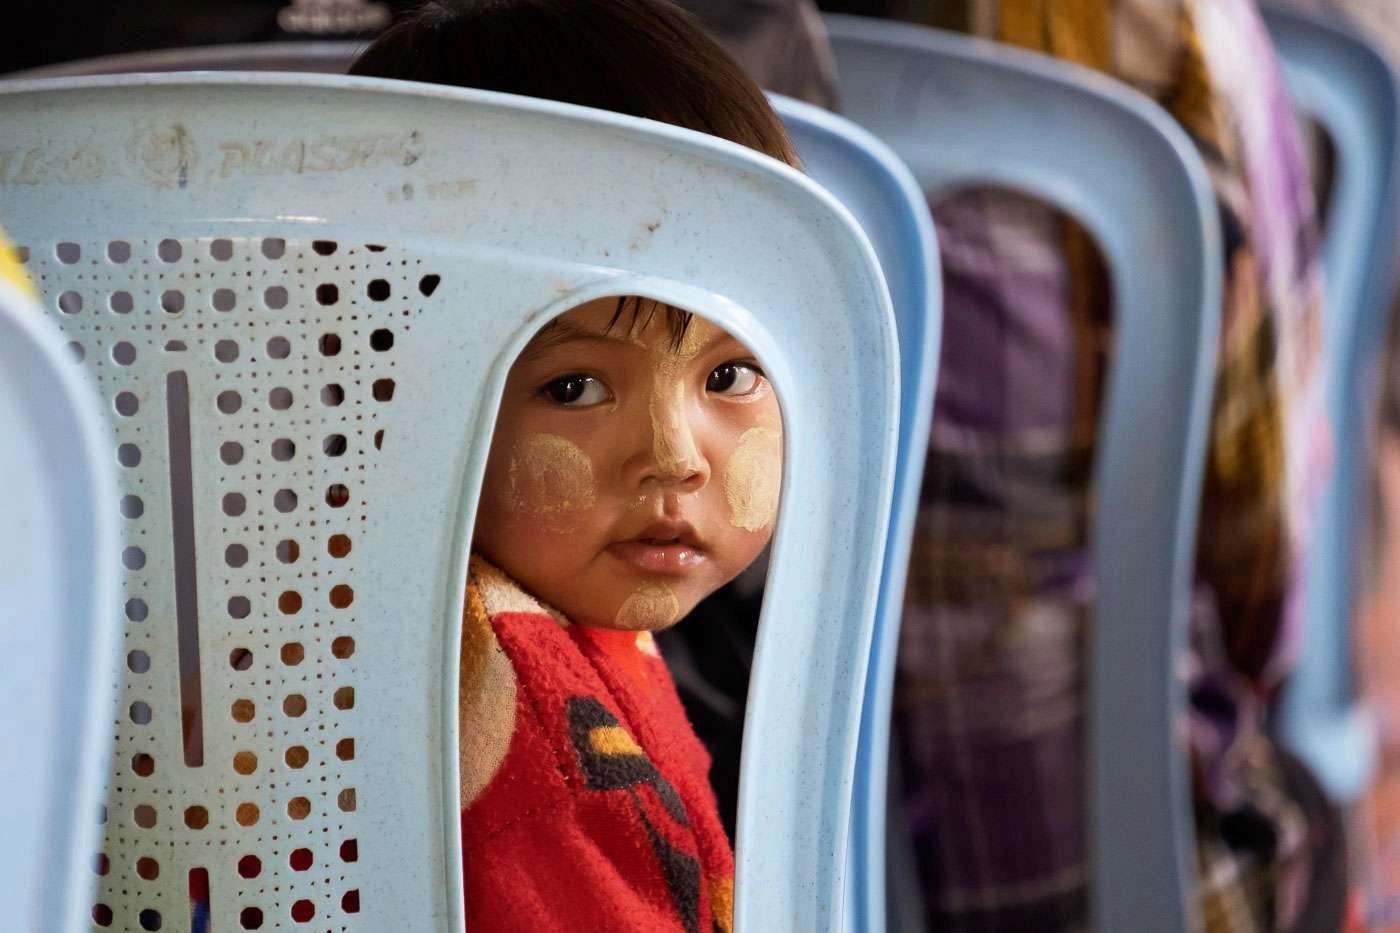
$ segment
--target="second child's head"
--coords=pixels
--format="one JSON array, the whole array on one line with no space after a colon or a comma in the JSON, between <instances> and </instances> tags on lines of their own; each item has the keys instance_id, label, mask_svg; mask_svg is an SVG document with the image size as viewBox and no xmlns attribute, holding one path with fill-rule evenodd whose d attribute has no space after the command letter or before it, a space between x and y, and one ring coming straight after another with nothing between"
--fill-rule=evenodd
<instances>
[{"instance_id":1,"label":"second child's head","mask_svg":"<svg viewBox=\"0 0 1400 933\"><path fill-rule=\"evenodd\" d=\"M478 511L473 547L542 599L582 624L639 631L666 628L746 567L769 541L775 520L782 463L781 419L774 390L748 348L708 321L645 299L625 296L589 302L548 323L524 349L508 375ZM358 60L350 73L470 87L556 100L657 120L725 138L795 165L796 156L778 118L751 79L682 11L662 0L435 0L392 26Z\"/></svg>"}]
</instances>

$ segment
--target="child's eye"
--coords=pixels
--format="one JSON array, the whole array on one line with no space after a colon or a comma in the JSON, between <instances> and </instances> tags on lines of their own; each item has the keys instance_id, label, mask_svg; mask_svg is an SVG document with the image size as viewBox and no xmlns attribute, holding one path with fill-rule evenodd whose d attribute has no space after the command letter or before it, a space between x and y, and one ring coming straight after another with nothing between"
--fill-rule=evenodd
<instances>
[{"instance_id":1,"label":"child's eye","mask_svg":"<svg viewBox=\"0 0 1400 933\"><path fill-rule=\"evenodd\" d=\"M601 381L593 377L579 374L572 374L554 380L546 384L541 391L555 403L571 407L586 407L607 401L609 397L608 391Z\"/></svg>"},{"instance_id":2,"label":"child's eye","mask_svg":"<svg viewBox=\"0 0 1400 933\"><path fill-rule=\"evenodd\" d=\"M762 372L755 365L731 360L715 368L707 377L706 390L711 393L732 396L746 395L756 390L763 378Z\"/></svg>"}]
</instances>

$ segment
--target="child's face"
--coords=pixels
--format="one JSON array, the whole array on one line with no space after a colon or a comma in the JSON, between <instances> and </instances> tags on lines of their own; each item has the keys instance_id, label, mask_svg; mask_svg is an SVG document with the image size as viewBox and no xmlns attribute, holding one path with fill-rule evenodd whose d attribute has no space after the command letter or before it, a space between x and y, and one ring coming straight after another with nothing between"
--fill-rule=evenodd
<instances>
[{"instance_id":1,"label":"child's face","mask_svg":"<svg viewBox=\"0 0 1400 933\"><path fill-rule=\"evenodd\" d=\"M718 327L694 317L680 346L674 347L664 308L628 331L628 313L609 331L617 299L592 301L560 316L528 345L509 372L487 467L472 546L537 596L580 624L637 631L664 629L690 611L697 602L742 571L769 541L777 509L782 454L780 413L774 390L744 346Z\"/></svg>"}]
</instances>

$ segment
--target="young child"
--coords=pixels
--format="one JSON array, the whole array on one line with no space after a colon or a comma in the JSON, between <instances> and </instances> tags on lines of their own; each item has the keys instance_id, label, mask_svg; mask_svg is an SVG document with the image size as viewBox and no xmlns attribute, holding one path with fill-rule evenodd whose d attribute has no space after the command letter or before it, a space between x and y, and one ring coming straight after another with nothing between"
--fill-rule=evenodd
<instances>
[{"instance_id":1,"label":"young child","mask_svg":"<svg viewBox=\"0 0 1400 933\"><path fill-rule=\"evenodd\" d=\"M768 542L776 512L781 469L781 420L774 391L745 346L711 323L645 299L625 296L588 302L546 325L524 350L508 375L479 505L466 601L460 679L460 792L467 918L470 930L727 931L732 925L733 859L707 778L709 760L687 721L650 634L672 624L746 567ZM710 132L795 163L790 143L758 88L683 13L662 0L466 0L432 3L390 29L363 54L352 72L506 91L603 108Z\"/></svg>"}]
</instances>

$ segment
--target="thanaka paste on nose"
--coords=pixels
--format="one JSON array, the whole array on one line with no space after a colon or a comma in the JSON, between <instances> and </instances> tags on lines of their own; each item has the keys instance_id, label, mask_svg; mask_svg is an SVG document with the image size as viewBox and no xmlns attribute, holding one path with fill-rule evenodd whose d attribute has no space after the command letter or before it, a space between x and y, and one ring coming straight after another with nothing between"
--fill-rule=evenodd
<instances>
[{"instance_id":1,"label":"thanaka paste on nose","mask_svg":"<svg viewBox=\"0 0 1400 933\"><path fill-rule=\"evenodd\" d=\"M699 319L693 319L679 347L671 351L668 344L662 343L654 348L655 374L648 409L653 429L653 456L659 471L665 476L683 476L690 473L699 460L699 454L688 426L684 422L685 391L682 377L685 366L697 356L703 344L703 330ZM665 400L668 395L673 395L669 409Z\"/></svg>"},{"instance_id":2,"label":"thanaka paste on nose","mask_svg":"<svg viewBox=\"0 0 1400 933\"><path fill-rule=\"evenodd\" d=\"M776 515L781 482L781 433L771 428L755 427L744 432L726 465L723 482L724 492L730 508L731 525L754 533L769 525Z\"/></svg>"},{"instance_id":3,"label":"thanaka paste on nose","mask_svg":"<svg viewBox=\"0 0 1400 933\"><path fill-rule=\"evenodd\" d=\"M677 380L669 389L673 397L669 406L662 400L668 391L668 374L664 370L658 374L649 407L653 430L653 455L658 471L665 477L683 477L692 471L700 458L689 427L685 422L685 386Z\"/></svg>"},{"instance_id":4,"label":"thanaka paste on nose","mask_svg":"<svg viewBox=\"0 0 1400 933\"><path fill-rule=\"evenodd\" d=\"M548 515L574 512L591 507L595 503L596 495L592 466L586 452L566 438L549 434L531 434L518 441L513 449L507 476L507 504L513 509L536 515Z\"/></svg>"}]
</instances>

